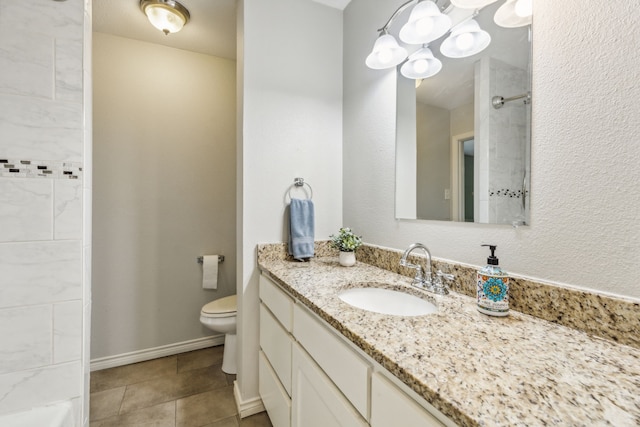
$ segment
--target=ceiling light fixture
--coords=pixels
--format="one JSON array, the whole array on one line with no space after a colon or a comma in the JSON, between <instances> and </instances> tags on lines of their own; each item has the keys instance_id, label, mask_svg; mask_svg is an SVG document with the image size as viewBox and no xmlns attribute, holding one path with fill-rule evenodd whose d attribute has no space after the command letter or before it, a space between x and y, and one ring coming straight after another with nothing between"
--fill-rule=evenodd
<instances>
[{"instance_id":1,"label":"ceiling light fixture","mask_svg":"<svg viewBox=\"0 0 640 427\"><path fill-rule=\"evenodd\" d=\"M173 33L180 31L190 18L189 11L183 5L176 1L172 0L140 0L140 7L147 17L152 25L167 35Z\"/></svg>"}]
</instances>

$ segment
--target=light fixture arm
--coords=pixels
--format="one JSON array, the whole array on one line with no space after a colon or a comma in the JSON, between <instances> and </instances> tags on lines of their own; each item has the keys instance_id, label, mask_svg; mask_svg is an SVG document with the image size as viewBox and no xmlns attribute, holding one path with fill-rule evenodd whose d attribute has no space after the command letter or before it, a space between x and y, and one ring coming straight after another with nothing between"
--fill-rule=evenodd
<instances>
[{"instance_id":1,"label":"light fixture arm","mask_svg":"<svg viewBox=\"0 0 640 427\"><path fill-rule=\"evenodd\" d=\"M394 19L411 5L420 1L421 0L409 0L397 8L397 9L388 20L385 25L381 28L377 30L379 32L385 34L388 32L388 28L392 23Z\"/></svg>"},{"instance_id":2,"label":"light fixture arm","mask_svg":"<svg viewBox=\"0 0 640 427\"><path fill-rule=\"evenodd\" d=\"M397 16L403 12L410 6L415 3L416 4L424 0L409 0L397 8L395 12L391 16L384 26L378 29L377 31L385 35L388 31L388 28L393 22ZM439 6L440 9L443 10L447 9L451 4L450 0L446 3L446 7L442 6L443 7ZM436 5L438 4L439 0L433 0Z\"/></svg>"}]
</instances>

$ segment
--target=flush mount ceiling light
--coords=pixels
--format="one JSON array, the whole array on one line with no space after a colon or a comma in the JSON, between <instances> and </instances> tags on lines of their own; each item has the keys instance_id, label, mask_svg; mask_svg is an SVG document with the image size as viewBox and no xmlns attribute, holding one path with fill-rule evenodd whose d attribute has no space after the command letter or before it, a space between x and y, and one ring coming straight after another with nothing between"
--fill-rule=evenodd
<instances>
[{"instance_id":1,"label":"flush mount ceiling light","mask_svg":"<svg viewBox=\"0 0 640 427\"><path fill-rule=\"evenodd\" d=\"M394 37L383 30L383 32L378 38L375 43L372 52L366 57L366 64L369 68L376 69L382 69L394 67L402 62L407 56L407 51L403 47L399 46Z\"/></svg>"},{"instance_id":2,"label":"flush mount ceiling light","mask_svg":"<svg viewBox=\"0 0 640 427\"><path fill-rule=\"evenodd\" d=\"M471 56L476 54L488 47L491 41L491 36L485 31L481 29L476 20L472 19L457 25L452 30L448 38L443 41L440 49L442 54L451 58L462 58Z\"/></svg>"},{"instance_id":3,"label":"flush mount ceiling light","mask_svg":"<svg viewBox=\"0 0 640 427\"><path fill-rule=\"evenodd\" d=\"M399 37L403 42L411 44L419 44L428 43L442 36L451 28L452 22L449 16L442 13L436 4L430 0L419 1L412 10L408 22L400 29Z\"/></svg>"},{"instance_id":4,"label":"flush mount ceiling light","mask_svg":"<svg viewBox=\"0 0 640 427\"><path fill-rule=\"evenodd\" d=\"M494 16L494 20L497 25L508 28L514 28L528 25L532 23L532 0L507 0L496 12Z\"/></svg>"},{"instance_id":5,"label":"flush mount ceiling light","mask_svg":"<svg viewBox=\"0 0 640 427\"><path fill-rule=\"evenodd\" d=\"M497 1L498 0L451 0L451 3L456 7L464 9L480 9L484 7Z\"/></svg>"},{"instance_id":6,"label":"flush mount ceiling light","mask_svg":"<svg viewBox=\"0 0 640 427\"><path fill-rule=\"evenodd\" d=\"M140 7L154 27L162 31L166 35L180 31L185 24L189 21L190 17L189 11L182 5L178 2L173 0L140 0Z\"/></svg>"},{"instance_id":7,"label":"flush mount ceiling light","mask_svg":"<svg viewBox=\"0 0 640 427\"><path fill-rule=\"evenodd\" d=\"M409 56L408 60L402 65L401 70L402 75L410 79L426 79L438 73L442 68L442 62L433 56L432 51L427 47L423 47Z\"/></svg>"}]
</instances>

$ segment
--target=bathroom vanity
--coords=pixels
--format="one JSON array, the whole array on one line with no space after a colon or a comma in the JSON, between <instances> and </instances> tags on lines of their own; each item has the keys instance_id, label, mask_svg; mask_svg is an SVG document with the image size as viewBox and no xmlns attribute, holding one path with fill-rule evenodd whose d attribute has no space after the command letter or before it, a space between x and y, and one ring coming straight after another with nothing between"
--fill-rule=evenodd
<instances>
[{"instance_id":1,"label":"bathroom vanity","mask_svg":"<svg viewBox=\"0 0 640 427\"><path fill-rule=\"evenodd\" d=\"M403 426L455 426L452 422L425 401L408 390L381 366L352 344L301 303L285 292L266 275L261 275L260 280L260 356L259 360L260 394L274 426L385 426L393 424L393 420L403 419Z\"/></svg>"},{"instance_id":2,"label":"bathroom vanity","mask_svg":"<svg viewBox=\"0 0 640 427\"><path fill-rule=\"evenodd\" d=\"M454 292L441 296L425 293L421 296L436 304L437 313L418 316L395 316L356 308L339 299L338 294L348 288L373 286L401 290L417 295L422 292L410 286L410 278L361 262L350 268L339 267L337 256L319 256L307 263L293 262L266 245L259 251L260 281L260 335L259 384L260 394L274 426L391 426L471 426L600 425L633 426L640 424L640 349L589 336L585 333L513 311L505 318L492 318L476 311L474 299Z\"/></svg>"}]
</instances>

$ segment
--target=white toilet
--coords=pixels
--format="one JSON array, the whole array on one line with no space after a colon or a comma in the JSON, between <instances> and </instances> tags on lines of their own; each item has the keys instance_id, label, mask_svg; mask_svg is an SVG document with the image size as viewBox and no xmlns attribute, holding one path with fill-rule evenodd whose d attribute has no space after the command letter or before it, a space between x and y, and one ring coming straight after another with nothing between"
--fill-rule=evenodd
<instances>
[{"instance_id":1,"label":"white toilet","mask_svg":"<svg viewBox=\"0 0 640 427\"><path fill-rule=\"evenodd\" d=\"M222 371L229 374L236 374L237 370L236 365L236 334L237 302L236 295L233 295L215 300L203 306L200 317L200 322L206 327L214 331L225 334L225 338L223 358Z\"/></svg>"}]
</instances>

